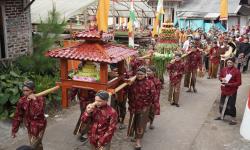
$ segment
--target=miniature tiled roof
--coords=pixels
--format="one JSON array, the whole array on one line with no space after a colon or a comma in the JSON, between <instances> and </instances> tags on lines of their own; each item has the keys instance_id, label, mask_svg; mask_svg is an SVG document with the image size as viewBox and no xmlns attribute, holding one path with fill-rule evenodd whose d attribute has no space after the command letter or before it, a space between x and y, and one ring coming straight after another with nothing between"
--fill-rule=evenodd
<instances>
[{"instance_id":1,"label":"miniature tiled roof","mask_svg":"<svg viewBox=\"0 0 250 150\"><path fill-rule=\"evenodd\" d=\"M49 57L57 58L61 58L77 60L93 61L97 62L116 63L127 58L127 57L132 56L138 53L138 51L128 48L124 46L116 45L108 43L91 43L85 42L78 45L70 47L57 49L47 51L45 55Z\"/></svg>"},{"instance_id":2,"label":"miniature tiled roof","mask_svg":"<svg viewBox=\"0 0 250 150\"><path fill-rule=\"evenodd\" d=\"M83 31L78 33L74 36L78 39L83 39L87 40L96 39L104 41L108 41L112 39L113 38L113 34L103 32L101 35L100 32L96 31Z\"/></svg>"}]
</instances>

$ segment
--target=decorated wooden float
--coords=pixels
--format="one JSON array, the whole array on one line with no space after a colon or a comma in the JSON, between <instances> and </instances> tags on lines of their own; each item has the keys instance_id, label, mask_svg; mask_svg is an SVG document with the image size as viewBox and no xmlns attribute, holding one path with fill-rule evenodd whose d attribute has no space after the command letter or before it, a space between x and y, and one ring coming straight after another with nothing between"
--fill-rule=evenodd
<instances>
[{"instance_id":1,"label":"decorated wooden float","mask_svg":"<svg viewBox=\"0 0 250 150\"><path fill-rule=\"evenodd\" d=\"M138 52L125 46L121 45L114 44L109 41L114 38L112 34L101 32L94 30L90 30L77 33L74 38L84 42L75 43L71 46L68 47L55 49L47 51L45 55L52 58L60 59L60 82L56 83L58 84L57 88L60 86L62 90L62 105L65 109L69 106L68 95L68 90L72 88L78 88L97 91L100 90L107 90L112 94L118 91L123 88L128 84L123 82L125 70L125 60L129 57L137 54ZM116 64L118 71L118 76L110 80L109 81L108 77L109 64ZM82 64L82 68L77 70L76 66L72 67L75 69L71 75L68 67L71 66L72 61L77 62L78 60L78 64ZM132 77L131 80L135 80L135 77Z\"/></svg>"}]
</instances>

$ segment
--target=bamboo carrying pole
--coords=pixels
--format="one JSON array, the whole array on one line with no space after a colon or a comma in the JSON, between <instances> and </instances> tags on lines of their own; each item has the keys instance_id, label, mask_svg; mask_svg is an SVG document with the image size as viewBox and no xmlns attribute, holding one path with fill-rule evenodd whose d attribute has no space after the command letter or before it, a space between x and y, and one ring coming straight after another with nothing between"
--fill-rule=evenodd
<instances>
[{"instance_id":1,"label":"bamboo carrying pole","mask_svg":"<svg viewBox=\"0 0 250 150\"><path fill-rule=\"evenodd\" d=\"M124 83L118 86L118 87L114 89L114 93L116 93L128 85L128 83ZM134 76L128 79L130 82L134 82L136 80L136 76Z\"/></svg>"},{"instance_id":2,"label":"bamboo carrying pole","mask_svg":"<svg viewBox=\"0 0 250 150\"><path fill-rule=\"evenodd\" d=\"M36 97L43 96L53 92L59 89L61 87L58 85L54 87L46 90L42 92L35 94ZM119 91L128 85L128 83L124 83L120 85L112 91L115 92L113 94ZM128 79L130 82L134 82L136 78L136 76L134 76Z\"/></svg>"},{"instance_id":3,"label":"bamboo carrying pole","mask_svg":"<svg viewBox=\"0 0 250 150\"><path fill-rule=\"evenodd\" d=\"M122 89L128 85L130 84L128 83L124 83L118 86L118 87L113 90L110 90L109 95L110 95L109 98L109 102L111 102L111 95L112 95L118 92ZM128 79L130 82L134 82L136 80L136 76L134 76ZM82 123L83 122L81 122L78 129L77 130L76 135L78 135L79 134Z\"/></svg>"},{"instance_id":4,"label":"bamboo carrying pole","mask_svg":"<svg viewBox=\"0 0 250 150\"><path fill-rule=\"evenodd\" d=\"M140 59L147 59L151 57L151 54L147 54L149 55L145 55L141 57L138 58Z\"/></svg>"},{"instance_id":5,"label":"bamboo carrying pole","mask_svg":"<svg viewBox=\"0 0 250 150\"><path fill-rule=\"evenodd\" d=\"M61 87L58 85L54 87L46 90L42 92L35 94L36 97L43 96L53 92L59 89Z\"/></svg>"}]
</instances>

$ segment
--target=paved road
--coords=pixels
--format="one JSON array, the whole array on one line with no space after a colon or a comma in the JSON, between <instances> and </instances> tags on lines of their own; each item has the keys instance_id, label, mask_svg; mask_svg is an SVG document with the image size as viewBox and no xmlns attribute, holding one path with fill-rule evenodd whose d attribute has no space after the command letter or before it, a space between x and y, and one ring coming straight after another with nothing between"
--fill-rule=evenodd
<instances>
[{"instance_id":1,"label":"paved road","mask_svg":"<svg viewBox=\"0 0 250 150\"><path fill-rule=\"evenodd\" d=\"M237 111L237 115L236 120L237 118L238 124L235 126L230 126L228 125L228 121L216 121L214 120L218 115L219 99L217 99L212 108L197 137L193 143L192 148L190 149L195 150L250 150L250 142L245 140L241 137L240 132L240 125L242 119L246 104L247 98L249 92L250 86L250 74L242 74L243 80L242 84L239 89L237 95L236 107Z\"/></svg>"},{"instance_id":2,"label":"paved road","mask_svg":"<svg viewBox=\"0 0 250 150\"><path fill-rule=\"evenodd\" d=\"M145 150L165 150L163 149L172 150L186 150L190 149L192 143L200 129L208 114L217 96L219 91L218 82L217 80L209 80L205 79L199 79L197 84L198 92L197 94L183 92L187 89L183 88L180 99L180 108L178 108L168 105L162 108L162 111L160 116L155 122L156 129L153 131L148 133L145 137L144 144ZM166 100L166 97L163 97L162 101Z\"/></svg>"},{"instance_id":3,"label":"paved road","mask_svg":"<svg viewBox=\"0 0 250 150\"><path fill-rule=\"evenodd\" d=\"M180 109L169 105L167 101L167 82L161 96L161 115L156 118L155 123L155 130L148 130L143 140L143 150L185 150L194 149L194 143L201 143L196 140L200 135L204 127L204 123L207 119L212 107L220 92L219 85L217 80L208 80L204 78L198 80L197 84L198 92L197 94L185 92L186 88L182 88L180 99ZM72 132L79 115L79 106L74 106L69 109L64 111L57 117L51 118L44 137L44 150L69 150L88 149L88 144L84 145L77 141L77 137L72 136ZM112 150L133 150L133 144L126 136L126 130L120 131L118 129L113 140ZM12 150L19 145L27 143L27 137L22 135L19 139L13 140L5 140L5 142L0 142L0 149Z\"/></svg>"}]
</instances>

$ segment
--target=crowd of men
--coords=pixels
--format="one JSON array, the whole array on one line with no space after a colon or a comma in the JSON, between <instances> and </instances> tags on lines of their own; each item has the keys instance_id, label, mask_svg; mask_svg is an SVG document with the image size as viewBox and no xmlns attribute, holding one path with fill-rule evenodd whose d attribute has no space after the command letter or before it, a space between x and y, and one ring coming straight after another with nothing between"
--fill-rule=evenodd
<instances>
[{"instance_id":1,"label":"crowd of men","mask_svg":"<svg viewBox=\"0 0 250 150\"><path fill-rule=\"evenodd\" d=\"M110 96L108 92L104 91L98 91L78 89L72 89L70 98L73 99L77 96L79 100L81 114L75 127L74 134L79 134L81 142L85 142L88 138L92 150L109 150L112 138L116 129L117 124L119 123L119 129L125 129L124 121L126 114L126 105L128 102L129 119L127 129L127 136L132 137L131 141L135 142L135 150L142 150L142 145L141 141L145 132L148 123L150 129L154 129L153 123L155 115L160 115L160 93L162 89L162 82L156 77L156 68L138 57L133 57L126 72L126 77L136 76L136 80L133 82L123 79L130 85L122 91L123 98L116 95ZM244 72L248 69L250 50L249 38L246 34L238 36L234 30L227 32L221 32L216 30L212 30L206 33L199 29L195 31L187 30L176 31L176 35L179 39L179 43L181 47L176 53L174 59L166 66L170 80L169 85L169 95L168 99L172 106L180 107L179 102L179 97L181 90L181 82L184 75L184 87L187 87L187 92L198 92L196 86L196 80L198 73L208 73L207 79L218 78L221 82L221 91L220 110L221 116L215 120L223 120L226 115L232 116L230 125L236 125L236 109L235 105L238 87L241 85L241 71ZM24 120L28 132L30 143L33 149L38 150L43 150L42 139L46 126L46 120L44 116L44 109L45 103L44 98L34 96L35 84L31 81L26 81L23 86L23 97L21 97L17 105L17 109L13 121L12 137L15 137L21 122ZM110 67L109 80L118 76L116 64L111 64ZM108 99L111 99L111 106L108 105ZM183 61L182 57L184 53L186 56ZM237 63L237 67L234 67L235 60Z\"/></svg>"}]
</instances>

